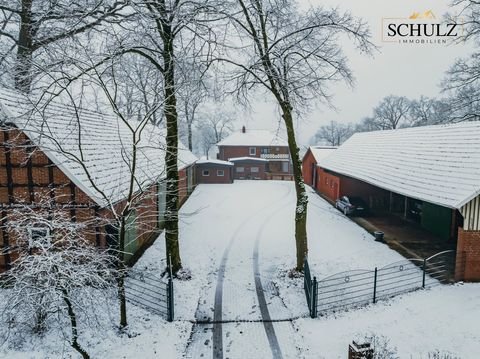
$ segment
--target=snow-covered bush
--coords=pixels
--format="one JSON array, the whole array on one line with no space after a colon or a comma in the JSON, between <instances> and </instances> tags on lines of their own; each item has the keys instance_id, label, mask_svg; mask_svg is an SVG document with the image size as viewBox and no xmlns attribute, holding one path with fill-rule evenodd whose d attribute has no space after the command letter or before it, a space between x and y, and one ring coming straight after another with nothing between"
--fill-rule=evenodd
<instances>
[{"instance_id":1,"label":"snow-covered bush","mask_svg":"<svg viewBox=\"0 0 480 359\"><path fill-rule=\"evenodd\" d=\"M4 344L21 342L21 338L31 332L41 334L48 329L56 329L66 335L74 349L78 351L84 358L89 358L78 342L80 317L84 325L98 325L96 318L96 311L99 307L99 303L114 297L116 289L116 279L118 271L115 265L116 257L93 246L88 240L89 223L71 221L70 211L56 207L21 205L10 212L3 230L8 232L15 242L11 243L10 254L14 259L10 270L1 276L4 286L0 317L1 321L0 325L8 329L1 332L0 336Z\"/></svg>"}]
</instances>

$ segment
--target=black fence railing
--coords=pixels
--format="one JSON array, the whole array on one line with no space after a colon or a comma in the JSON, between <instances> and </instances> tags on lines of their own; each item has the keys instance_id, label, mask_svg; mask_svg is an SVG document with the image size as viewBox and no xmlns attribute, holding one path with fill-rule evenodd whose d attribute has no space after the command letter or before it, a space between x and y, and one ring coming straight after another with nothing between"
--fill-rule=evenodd
<instances>
[{"instance_id":1,"label":"black fence railing","mask_svg":"<svg viewBox=\"0 0 480 359\"><path fill-rule=\"evenodd\" d=\"M152 312L160 315L170 322L174 321L174 297L173 282L171 276L166 280L139 272L134 272L129 272L125 282L126 299L131 303L142 307Z\"/></svg>"},{"instance_id":2,"label":"black fence railing","mask_svg":"<svg viewBox=\"0 0 480 359\"><path fill-rule=\"evenodd\" d=\"M340 310L358 306L362 306L409 292L442 284L454 282L455 268L455 251L444 251L422 260L416 259L402 260L374 270L354 270L338 273L318 281L312 275L306 258L304 264L304 288L311 318L315 318L318 313Z\"/></svg>"},{"instance_id":3,"label":"black fence railing","mask_svg":"<svg viewBox=\"0 0 480 359\"><path fill-rule=\"evenodd\" d=\"M314 319L317 315L317 293L318 293L316 276L312 279L309 267L307 258L305 258L304 263L304 289L308 306L309 308L310 316Z\"/></svg>"}]
</instances>

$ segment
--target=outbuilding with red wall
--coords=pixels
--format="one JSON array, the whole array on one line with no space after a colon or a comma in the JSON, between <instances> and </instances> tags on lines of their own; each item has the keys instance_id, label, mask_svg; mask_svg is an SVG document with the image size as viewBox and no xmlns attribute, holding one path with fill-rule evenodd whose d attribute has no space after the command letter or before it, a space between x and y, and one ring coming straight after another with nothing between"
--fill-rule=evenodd
<instances>
[{"instance_id":1,"label":"outbuilding with red wall","mask_svg":"<svg viewBox=\"0 0 480 359\"><path fill-rule=\"evenodd\" d=\"M195 167L195 173L198 184L204 183L205 184L229 184L233 183L233 171L234 163L226 161L216 160L201 159L196 162Z\"/></svg>"}]
</instances>

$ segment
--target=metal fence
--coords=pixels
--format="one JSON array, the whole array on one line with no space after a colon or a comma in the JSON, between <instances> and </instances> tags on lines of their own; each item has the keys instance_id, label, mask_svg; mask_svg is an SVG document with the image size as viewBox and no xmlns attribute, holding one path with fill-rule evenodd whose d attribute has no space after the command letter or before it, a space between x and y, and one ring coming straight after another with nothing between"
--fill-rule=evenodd
<instances>
[{"instance_id":1,"label":"metal fence","mask_svg":"<svg viewBox=\"0 0 480 359\"><path fill-rule=\"evenodd\" d=\"M312 279L308 262L307 257L304 260L304 289L306 297L307 303L311 317L314 318L317 316L317 299L316 299L318 291L317 288L317 282L316 277L313 277L313 281Z\"/></svg>"},{"instance_id":2,"label":"metal fence","mask_svg":"<svg viewBox=\"0 0 480 359\"><path fill-rule=\"evenodd\" d=\"M354 270L338 273L318 281L312 276L306 258L304 264L304 287L310 314L313 319L319 313L340 310L375 303L379 300L390 298L394 296L424 288L432 287L444 283L450 283L454 282L455 262L455 251L444 251L424 259L412 259L399 261L380 268L374 268L374 270Z\"/></svg>"},{"instance_id":3,"label":"metal fence","mask_svg":"<svg viewBox=\"0 0 480 359\"><path fill-rule=\"evenodd\" d=\"M143 273L131 271L129 272L125 282L126 299L132 304L140 306L155 313L160 315L170 322L174 320L174 294L172 277L170 275L167 281L151 275L147 275Z\"/></svg>"}]
</instances>

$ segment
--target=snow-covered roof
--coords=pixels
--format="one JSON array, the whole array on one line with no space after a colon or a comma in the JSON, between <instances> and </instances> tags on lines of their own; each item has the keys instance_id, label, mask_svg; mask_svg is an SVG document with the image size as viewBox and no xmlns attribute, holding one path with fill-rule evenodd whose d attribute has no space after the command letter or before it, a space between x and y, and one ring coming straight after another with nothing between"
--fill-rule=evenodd
<instances>
[{"instance_id":1,"label":"snow-covered roof","mask_svg":"<svg viewBox=\"0 0 480 359\"><path fill-rule=\"evenodd\" d=\"M278 133L266 130L256 130L246 129L244 134L242 130L233 133L218 143L217 142L217 146L277 146L281 147L288 146L287 141L279 136Z\"/></svg>"},{"instance_id":2,"label":"snow-covered roof","mask_svg":"<svg viewBox=\"0 0 480 359\"><path fill-rule=\"evenodd\" d=\"M265 162L269 162L267 161L269 160L256 157L237 157L233 158L229 158L229 161L233 162L238 161L254 161Z\"/></svg>"},{"instance_id":3,"label":"snow-covered roof","mask_svg":"<svg viewBox=\"0 0 480 359\"><path fill-rule=\"evenodd\" d=\"M354 135L335 151L321 161L321 166L329 170L355 178L397 193L421 200L452 208L459 208L480 194L480 122L467 122L455 124L419 127L404 129L358 133Z\"/></svg>"},{"instance_id":4,"label":"snow-covered roof","mask_svg":"<svg viewBox=\"0 0 480 359\"><path fill-rule=\"evenodd\" d=\"M332 153L332 151L337 149L337 147L327 146L312 146L308 148L311 152L317 163L318 164L321 160L325 158Z\"/></svg>"},{"instance_id":5,"label":"snow-covered roof","mask_svg":"<svg viewBox=\"0 0 480 359\"><path fill-rule=\"evenodd\" d=\"M233 166L234 164L228 161L219 160L211 159L202 159L195 162L198 164L211 164L229 166Z\"/></svg>"},{"instance_id":6,"label":"snow-covered roof","mask_svg":"<svg viewBox=\"0 0 480 359\"><path fill-rule=\"evenodd\" d=\"M133 143L132 132L118 116L66 105L57 100L50 101L40 100L36 103L33 99L11 90L0 88L0 122L11 123L23 131L35 145L39 147L74 183L99 205L104 206L111 202L116 202L126 197L129 185ZM165 177L164 159L165 155L165 131L148 123L142 131L137 147L137 164L136 171L137 189ZM193 163L198 159L187 149L179 143L178 165L180 169ZM141 123L131 120L130 126L138 128Z\"/></svg>"}]
</instances>

